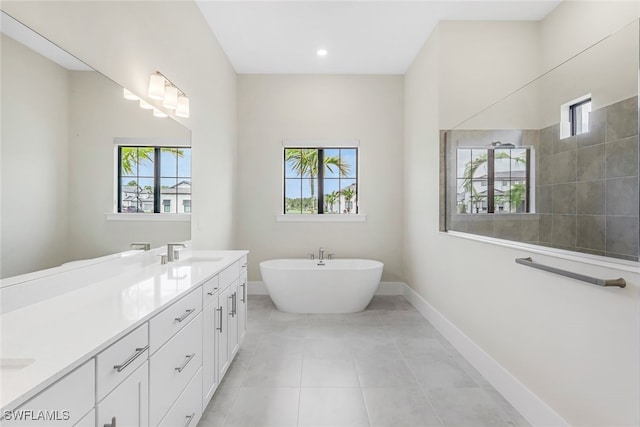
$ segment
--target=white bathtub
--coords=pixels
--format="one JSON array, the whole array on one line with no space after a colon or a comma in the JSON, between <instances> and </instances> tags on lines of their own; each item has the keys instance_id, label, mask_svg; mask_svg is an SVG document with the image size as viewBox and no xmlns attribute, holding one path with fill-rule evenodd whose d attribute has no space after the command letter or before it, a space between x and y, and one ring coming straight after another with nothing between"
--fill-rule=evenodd
<instances>
[{"instance_id":1,"label":"white bathtub","mask_svg":"<svg viewBox=\"0 0 640 427\"><path fill-rule=\"evenodd\" d=\"M278 259L260 262L260 267L263 280L271 298L279 310L292 313L352 313L364 310L371 300L380 282L383 268L383 263L374 260L358 259L343 259L325 260L323 265L319 265L319 260L297 259Z\"/></svg>"}]
</instances>

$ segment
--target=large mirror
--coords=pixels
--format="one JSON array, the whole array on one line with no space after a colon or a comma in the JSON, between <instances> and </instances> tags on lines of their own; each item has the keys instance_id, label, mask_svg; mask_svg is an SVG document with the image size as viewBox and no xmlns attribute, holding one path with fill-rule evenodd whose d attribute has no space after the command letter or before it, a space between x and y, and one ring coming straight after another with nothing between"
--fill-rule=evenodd
<instances>
[{"instance_id":1,"label":"large mirror","mask_svg":"<svg viewBox=\"0 0 640 427\"><path fill-rule=\"evenodd\" d=\"M93 258L128 250L132 242L149 242L153 248L171 241L185 241L190 239L190 131L172 119L154 117L149 110L140 109L138 102L124 99L123 88L70 55L2 12L1 79L1 256L0 277L5 278L61 265L75 260ZM170 182L171 174L163 179L159 203L162 215L140 214L137 218L122 220L126 216L134 216L141 211L148 211L149 185L145 170L150 169L143 150L128 148L122 155L130 156L118 185L118 144L129 146L150 146L179 147L174 150L163 148L160 156L175 160L181 181ZM136 213L117 216L119 195L123 211Z\"/></svg>"},{"instance_id":2,"label":"large mirror","mask_svg":"<svg viewBox=\"0 0 640 427\"><path fill-rule=\"evenodd\" d=\"M451 129L442 131L442 196L445 200L441 214L444 230L470 233L620 259L637 261L639 252L638 117L639 25L636 21L540 77L531 83Z\"/></svg>"}]
</instances>

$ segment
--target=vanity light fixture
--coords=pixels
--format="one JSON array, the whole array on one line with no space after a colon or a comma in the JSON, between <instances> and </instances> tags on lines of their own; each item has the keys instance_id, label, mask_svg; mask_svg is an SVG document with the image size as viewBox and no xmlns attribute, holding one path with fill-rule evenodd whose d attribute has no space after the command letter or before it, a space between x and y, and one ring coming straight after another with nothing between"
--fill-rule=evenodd
<instances>
[{"instance_id":1,"label":"vanity light fixture","mask_svg":"<svg viewBox=\"0 0 640 427\"><path fill-rule=\"evenodd\" d=\"M157 71L150 76L148 92L149 98L162 101L162 107L172 110L176 110L176 116L184 118L188 118L190 113L189 110L189 100L185 93L180 89L164 75L161 72Z\"/></svg>"},{"instance_id":2,"label":"vanity light fixture","mask_svg":"<svg viewBox=\"0 0 640 427\"><path fill-rule=\"evenodd\" d=\"M139 100L140 98L136 95L132 93L132 92L125 88L123 88L123 95L125 99L130 100Z\"/></svg>"},{"instance_id":3,"label":"vanity light fixture","mask_svg":"<svg viewBox=\"0 0 640 427\"><path fill-rule=\"evenodd\" d=\"M321 56L325 56L329 53L328 52L326 49L322 48L317 50L317 55L323 57Z\"/></svg>"},{"instance_id":4,"label":"vanity light fixture","mask_svg":"<svg viewBox=\"0 0 640 427\"><path fill-rule=\"evenodd\" d=\"M162 102L162 106L168 109L175 110L178 105L178 89L173 86L166 86L164 93L164 98Z\"/></svg>"},{"instance_id":5,"label":"vanity light fixture","mask_svg":"<svg viewBox=\"0 0 640 427\"><path fill-rule=\"evenodd\" d=\"M148 94L149 98L157 100L163 100L164 97L166 80L165 80L164 76L159 73L151 74L149 83Z\"/></svg>"},{"instance_id":6,"label":"vanity light fixture","mask_svg":"<svg viewBox=\"0 0 640 427\"><path fill-rule=\"evenodd\" d=\"M188 118L190 114L190 105L189 98L184 95L178 96L176 112L175 113L177 117L186 118Z\"/></svg>"}]
</instances>

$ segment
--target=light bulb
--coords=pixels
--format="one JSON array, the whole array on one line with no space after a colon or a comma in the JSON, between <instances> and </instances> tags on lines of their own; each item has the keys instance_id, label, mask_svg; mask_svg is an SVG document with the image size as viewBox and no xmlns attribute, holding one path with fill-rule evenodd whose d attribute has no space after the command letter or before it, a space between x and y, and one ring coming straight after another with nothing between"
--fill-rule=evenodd
<instances>
[{"instance_id":1,"label":"light bulb","mask_svg":"<svg viewBox=\"0 0 640 427\"><path fill-rule=\"evenodd\" d=\"M184 95L182 95L178 97L177 104L177 108L175 114L177 117L188 118L190 114L189 98Z\"/></svg>"},{"instance_id":2,"label":"light bulb","mask_svg":"<svg viewBox=\"0 0 640 427\"><path fill-rule=\"evenodd\" d=\"M165 113L157 109L154 109L153 112L153 116L160 118L165 118L169 116Z\"/></svg>"},{"instance_id":3,"label":"light bulb","mask_svg":"<svg viewBox=\"0 0 640 427\"><path fill-rule=\"evenodd\" d=\"M139 103L140 108L148 110L155 108L152 105L141 99Z\"/></svg>"},{"instance_id":4,"label":"light bulb","mask_svg":"<svg viewBox=\"0 0 640 427\"><path fill-rule=\"evenodd\" d=\"M164 97L162 104L163 107L174 110L177 108L178 100L178 89L173 86L165 86Z\"/></svg>"},{"instance_id":5,"label":"light bulb","mask_svg":"<svg viewBox=\"0 0 640 427\"><path fill-rule=\"evenodd\" d=\"M165 80L163 76L158 74L152 74L150 77L148 92L148 96L153 99L162 100L164 96L165 86Z\"/></svg>"},{"instance_id":6,"label":"light bulb","mask_svg":"<svg viewBox=\"0 0 640 427\"><path fill-rule=\"evenodd\" d=\"M139 97L132 93L132 92L125 88L123 88L123 95L125 99L130 100L139 100Z\"/></svg>"}]
</instances>

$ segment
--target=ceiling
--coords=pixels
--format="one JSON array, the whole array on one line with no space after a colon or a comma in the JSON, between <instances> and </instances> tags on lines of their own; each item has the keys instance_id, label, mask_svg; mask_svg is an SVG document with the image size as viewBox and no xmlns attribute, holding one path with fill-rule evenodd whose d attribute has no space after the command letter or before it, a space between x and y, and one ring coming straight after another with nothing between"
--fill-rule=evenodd
<instances>
[{"instance_id":1,"label":"ceiling","mask_svg":"<svg viewBox=\"0 0 640 427\"><path fill-rule=\"evenodd\" d=\"M197 0L198 5L236 71L242 74L257 73L312 74L404 74L439 20L540 20L558 5L561 1L531 0L488 1L484 0L403 1L218 1ZM321 47L329 52L321 58L315 53Z\"/></svg>"}]
</instances>

